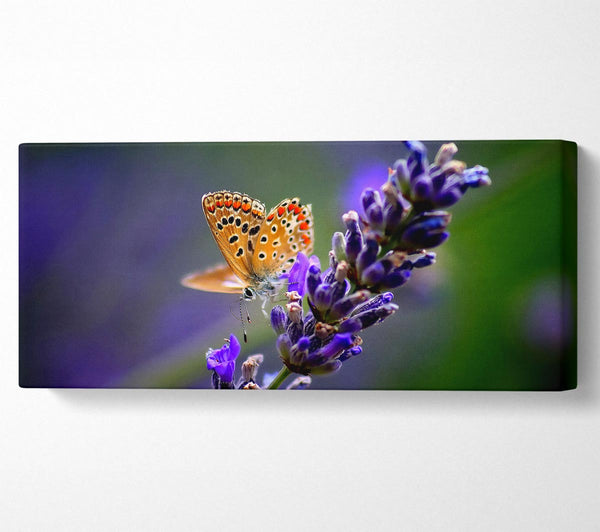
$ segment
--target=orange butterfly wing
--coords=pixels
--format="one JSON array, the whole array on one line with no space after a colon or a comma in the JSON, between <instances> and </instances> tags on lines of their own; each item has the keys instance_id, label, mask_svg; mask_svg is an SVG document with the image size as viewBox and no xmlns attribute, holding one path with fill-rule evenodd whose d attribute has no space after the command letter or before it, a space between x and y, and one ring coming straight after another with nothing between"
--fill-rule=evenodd
<instances>
[{"instance_id":1,"label":"orange butterfly wing","mask_svg":"<svg viewBox=\"0 0 600 532\"><path fill-rule=\"evenodd\" d=\"M196 271L186 276L181 280L181 284L187 287L208 292L231 293L240 294L245 286L239 278L234 273L228 264L223 263L202 271Z\"/></svg>"},{"instance_id":2,"label":"orange butterfly wing","mask_svg":"<svg viewBox=\"0 0 600 532\"><path fill-rule=\"evenodd\" d=\"M202 204L207 223L220 251L234 273L247 286L254 282L251 258L253 254L257 237L265 217L265 208L263 204L256 200L236 192L223 191L203 195Z\"/></svg>"},{"instance_id":3,"label":"orange butterfly wing","mask_svg":"<svg viewBox=\"0 0 600 532\"><path fill-rule=\"evenodd\" d=\"M309 256L313 250L313 219L310 205L301 205L299 198L293 198L283 200L269 212L260 229L257 239L254 253L251 257L252 261L251 270L259 277L277 276L288 271L300 251Z\"/></svg>"}]
</instances>

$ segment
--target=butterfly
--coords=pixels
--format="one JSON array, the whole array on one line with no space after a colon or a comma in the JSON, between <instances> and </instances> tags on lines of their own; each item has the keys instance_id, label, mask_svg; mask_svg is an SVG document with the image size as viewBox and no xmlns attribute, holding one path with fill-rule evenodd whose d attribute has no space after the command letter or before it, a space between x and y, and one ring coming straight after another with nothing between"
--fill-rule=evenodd
<instances>
[{"instance_id":1,"label":"butterfly","mask_svg":"<svg viewBox=\"0 0 600 532\"><path fill-rule=\"evenodd\" d=\"M299 251L310 256L313 248L313 219L310 205L302 205L299 198L284 199L267 214L261 202L239 192L221 191L202 196L202 207L209 228L227 264L221 264L206 270L192 273L182 279L182 285L192 288L212 292L241 294L243 299L253 299L256 295L261 296L273 295L278 288L278 279L289 271Z\"/></svg>"}]
</instances>

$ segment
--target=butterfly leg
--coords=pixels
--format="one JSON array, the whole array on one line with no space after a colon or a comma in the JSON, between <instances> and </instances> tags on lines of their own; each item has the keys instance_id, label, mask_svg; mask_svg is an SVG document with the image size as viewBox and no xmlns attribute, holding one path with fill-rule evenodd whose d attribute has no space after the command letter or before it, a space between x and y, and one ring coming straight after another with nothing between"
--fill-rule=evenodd
<instances>
[{"instance_id":1,"label":"butterfly leg","mask_svg":"<svg viewBox=\"0 0 600 532\"><path fill-rule=\"evenodd\" d=\"M265 308L267 300L267 297L264 297L262 301L261 309L264 316L268 319L270 319L270 317Z\"/></svg>"}]
</instances>

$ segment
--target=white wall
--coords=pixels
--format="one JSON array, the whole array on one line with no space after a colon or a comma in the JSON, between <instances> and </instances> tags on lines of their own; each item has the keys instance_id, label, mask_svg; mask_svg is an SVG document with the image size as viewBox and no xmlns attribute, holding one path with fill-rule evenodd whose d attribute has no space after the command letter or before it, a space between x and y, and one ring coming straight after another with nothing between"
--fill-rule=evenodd
<instances>
[{"instance_id":1,"label":"white wall","mask_svg":"<svg viewBox=\"0 0 600 532\"><path fill-rule=\"evenodd\" d=\"M281 2L68 2L3 2L0 8L0 95L2 260L0 267L3 305L0 366L0 529L10 530L597 530L600 438L598 254L600 146L598 1L533 1L298 2L280 6ZM580 142L580 387L570 393L376 393L218 394L194 391L24 390L17 387L17 143L41 141L361 140L397 138L439 139L564 138Z\"/></svg>"}]
</instances>

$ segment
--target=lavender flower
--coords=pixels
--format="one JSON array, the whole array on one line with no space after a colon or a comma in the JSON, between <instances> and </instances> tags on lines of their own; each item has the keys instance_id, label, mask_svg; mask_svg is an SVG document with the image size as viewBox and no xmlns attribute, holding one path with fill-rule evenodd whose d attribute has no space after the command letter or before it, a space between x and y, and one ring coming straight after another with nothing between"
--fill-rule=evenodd
<instances>
[{"instance_id":1,"label":"lavender flower","mask_svg":"<svg viewBox=\"0 0 600 532\"><path fill-rule=\"evenodd\" d=\"M466 169L466 164L452 159L458 150L455 144L443 144L431 165L428 160L425 145L417 141L404 143L409 151L408 157L395 162L380 189L366 188L360 196L365 215L362 221L356 211L348 211L343 217L346 233L337 232L333 235L328 267L323 273L317 257L299 253L289 273L284 276L288 280L287 305L274 305L270 317L271 325L277 336L276 346L284 366L278 374L268 380L268 388L278 388L291 372L300 374L286 389L304 389L311 383L310 375L331 373L340 369L342 364L363 353L361 331L381 322L398 310L390 290L406 283L414 270L435 264L436 254L428 250L445 242L449 236L447 229L452 215L442 209L454 204L470 189L492 184L487 169L481 166ZM207 368L213 370L213 387L218 388L234 388L233 379L236 358L240 351L240 344L232 334L230 340L220 350L210 350L207 354ZM245 360L237 389L260 389L255 378L263 355L254 355Z\"/></svg>"},{"instance_id":2,"label":"lavender flower","mask_svg":"<svg viewBox=\"0 0 600 532\"><path fill-rule=\"evenodd\" d=\"M354 341L351 334L328 334L326 338L321 339L314 333L309 336L301 335L295 343L288 333L284 333L277 338L277 348L285 365L290 371L304 375L315 374L322 374L334 372L340 369L342 363L338 358L348 349L352 347ZM312 317L308 316L306 325L311 322Z\"/></svg>"},{"instance_id":3,"label":"lavender flower","mask_svg":"<svg viewBox=\"0 0 600 532\"><path fill-rule=\"evenodd\" d=\"M213 387L221 389L233 388L233 377L235 369L235 361L240 352L241 346L235 335L231 334L228 342L225 343L222 348L215 350L210 348L206 355L207 369L213 371Z\"/></svg>"},{"instance_id":4,"label":"lavender flower","mask_svg":"<svg viewBox=\"0 0 600 532\"><path fill-rule=\"evenodd\" d=\"M406 199L411 202L415 211L422 212L438 208L445 208L457 203L468 189L491 185L491 181L488 175L488 169L479 165L472 168L466 168L466 163L452 159L459 149L454 143L443 144L439 150L432 164L428 163L426 147L420 142L416 141L404 142L409 151L409 157L405 160L399 160L394 163L393 171L389 174L389 180L396 188L400 190Z\"/></svg>"},{"instance_id":5,"label":"lavender flower","mask_svg":"<svg viewBox=\"0 0 600 532\"><path fill-rule=\"evenodd\" d=\"M449 213L426 213L415 219L413 224L407 227L405 239L398 243L398 247L417 248L410 251L399 249L393 249L386 252L378 242L377 235L371 232L364 234L360 228L358 214L353 210L344 215L343 219L347 227L346 235L339 233L334 234L332 242L332 252L333 260L341 264L347 260L347 276L357 288L366 288L375 293L399 287L409 280L412 268L422 268L435 263L435 253L428 253L422 249L441 242L449 236L444 230L450 220Z\"/></svg>"},{"instance_id":6,"label":"lavender flower","mask_svg":"<svg viewBox=\"0 0 600 532\"><path fill-rule=\"evenodd\" d=\"M331 264L332 266L323 276L318 265L310 264L304 280L300 277L304 272L303 268L290 273L289 286L297 285L305 285L308 304L311 311L304 316L301 296L295 291L287 292L288 302L285 309L278 305L271 310L271 325L278 335L277 346L281 359L290 371L304 375L330 373L339 370L343 362L362 353L362 340L358 334L361 330L384 320L399 308L391 302L393 295L388 293L372 297L368 291L362 290L350 293L350 284L346 278L347 266L345 262Z\"/></svg>"},{"instance_id":7,"label":"lavender flower","mask_svg":"<svg viewBox=\"0 0 600 532\"><path fill-rule=\"evenodd\" d=\"M303 252L299 252L288 275L289 279L288 284L288 291L295 291L301 296L303 296L305 291L305 285L306 273L309 267L309 259Z\"/></svg>"},{"instance_id":8,"label":"lavender flower","mask_svg":"<svg viewBox=\"0 0 600 532\"><path fill-rule=\"evenodd\" d=\"M458 150L455 144L443 144L437 154L433 164L428 163L426 147L419 141L404 143L409 150L409 158L396 161L389 172L387 182L382 185L380 191L368 188L363 191L361 199L365 213L364 223L366 230L372 233L380 243L386 244L390 242L395 249L401 240L403 231L413 222L413 218L424 212L448 207L456 203L469 188L475 188L492 184L487 169L481 166L466 169L466 163L452 159ZM438 245L446 238L440 238L438 243L435 239L425 239L400 248L406 250L415 249L424 243L426 248ZM348 231L353 232L353 228L349 226Z\"/></svg>"},{"instance_id":9,"label":"lavender flower","mask_svg":"<svg viewBox=\"0 0 600 532\"><path fill-rule=\"evenodd\" d=\"M451 215L443 211L435 211L418 214L408 225L402 234L401 240L402 246L409 249L419 249L436 247L443 243L450 235L445 230L451 220Z\"/></svg>"},{"instance_id":10,"label":"lavender flower","mask_svg":"<svg viewBox=\"0 0 600 532\"><path fill-rule=\"evenodd\" d=\"M241 369L242 375L235 386L234 383L234 377L236 360L239 355L241 346L235 335L232 334L227 342L219 350L209 349L206 355L207 369L213 370L212 377L212 384L215 389L234 389L234 388L247 390L260 389L260 387L256 382L256 378L260 364L262 364L264 357L262 354L249 355L242 365Z\"/></svg>"},{"instance_id":11,"label":"lavender flower","mask_svg":"<svg viewBox=\"0 0 600 532\"><path fill-rule=\"evenodd\" d=\"M448 239L449 234L446 230L451 220L450 213L437 209L455 204L468 189L491 184L487 169L481 166L466 169L466 164L452 159L458 150L455 144L444 144L437 153L433 164L428 163L426 146L419 142L405 142L410 154L407 159L398 160L389 171L388 178L378 191L369 187L363 191L361 198L366 219L361 220L355 211L349 211L343 218L347 233L336 233L332 240L333 255L338 262L346 261L348 265L348 278L357 288L366 288L374 292L395 288L405 283L410 278L410 270L428 266L433 263L427 250L440 245Z\"/></svg>"}]
</instances>

